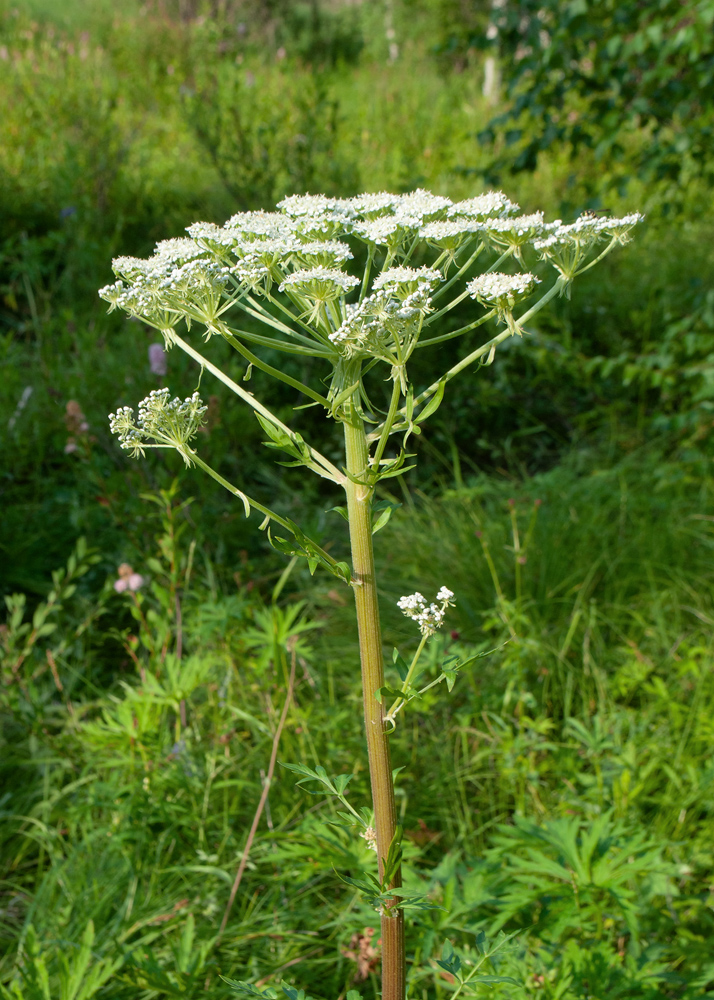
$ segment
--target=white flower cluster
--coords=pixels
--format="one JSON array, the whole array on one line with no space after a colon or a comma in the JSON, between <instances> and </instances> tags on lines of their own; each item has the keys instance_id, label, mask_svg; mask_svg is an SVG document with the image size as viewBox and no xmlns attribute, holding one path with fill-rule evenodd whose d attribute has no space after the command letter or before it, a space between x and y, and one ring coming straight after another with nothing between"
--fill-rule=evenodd
<instances>
[{"instance_id":1,"label":"white flower cluster","mask_svg":"<svg viewBox=\"0 0 714 1000\"><path fill-rule=\"evenodd\" d=\"M440 271L426 267L415 269L408 267L394 267L384 271L374 280L372 288L376 291L382 289L393 292L402 300L420 289L432 290L443 280Z\"/></svg>"},{"instance_id":2,"label":"white flower cluster","mask_svg":"<svg viewBox=\"0 0 714 1000\"><path fill-rule=\"evenodd\" d=\"M474 279L467 284L467 290L472 298L478 299L485 304L508 307L512 306L518 298L522 298L531 293L535 286L541 280L530 273L508 274L495 272L484 274Z\"/></svg>"},{"instance_id":3,"label":"white flower cluster","mask_svg":"<svg viewBox=\"0 0 714 1000\"><path fill-rule=\"evenodd\" d=\"M398 202L398 208L400 212L408 216L418 217L423 223L432 221L438 218L443 218L444 214L452 204L449 198L435 195L423 189L418 189L413 192L401 195Z\"/></svg>"},{"instance_id":4,"label":"white flower cluster","mask_svg":"<svg viewBox=\"0 0 714 1000\"><path fill-rule=\"evenodd\" d=\"M346 200L306 194L289 196L278 203L278 207L283 209L284 213L293 220L295 231L306 238L315 240L330 239L349 230L351 219L353 214Z\"/></svg>"},{"instance_id":5,"label":"white flower cluster","mask_svg":"<svg viewBox=\"0 0 714 1000\"><path fill-rule=\"evenodd\" d=\"M477 219L465 217L428 223L420 229L419 235L431 245L440 249L451 251L455 251L471 240L478 234L483 231L483 225Z\"/></svg>"},{"instance_id":6,"label":"white flower cluster","mask_svg":"<svg viewBox=\"0 0 714 1000\"><path fill-rule=\"evenodd\" d=\"M358 221L353 224L352 231L356 236L368 244L376 246L385 246L391 250L395 250L409 240L417 236L422 223L418 217L401 214L385 215L365 221Z\"/></svg>"},{"instance_id":7,"label":"white flower cluster","mask_svg":"<svg viewBox=\"0 0 714 1000\"><path fill-rule=\"evenodd\" d=\"M172 238L157 242L155 249L155 258L172 264L183 264L187 261L204 256L204 250L195 240L187 238Z\"/></svg>"},{"instance_id":8,"label":"white flower cluster","mask_svg":"<svg viewBox=\"0 0 714 1000\"><path fill-rule=\"evenodd\" d=\"M426 600L421 593L417 592L411 595L403 596L398 600L397 605L405 615L418 623L422 635L428 636L433 635L443 623L447 608L455 604L454 593L445 587L441 587L436 596L437 603L428 604Z\"/></svg>"},{"instance_id":9,"label":"white flower cluster","mask_svg":"<svg viewBox=\"0 0 714 1000\"><path fill-rule=\"evenodd\" d=\"M394 296L390 290L379 289L368 296L360 303L345 306L345 320L328 338L346 357L367 356L377 357L394 366L398 359L394 356L395 340L401 345L403 361L408 356L418 337L424 316L431 310L431 300L426 286L422 284L402 298Z\"/></svg>"},{"instance_id":10,"label":"white flower cluster","mask_svg":"<svg viewBox=\"0 0 714 1000\"><path fill-rule=\"evenodd\" d=\"M595 217L587 215L582 216L573 223L568 225L557 223L551 234L543 240L534 240L534 249L541 250L546 249L552 246L566 246L577 245L583 247L596 243L608 238L615 238L625 242L631 229L645 217L639 213L633 213L622 218L613 218Z\"/></svg>"},{"instance_id":11,"label":"white flower cluster","mask_svg":"<svg viewBox=\"0 0 714 1000\"><path fill-rule=\"evenodd\" d=\"M252 240L283 237L294 234L296 227L291 217L279 212L252 211L236 214L229 219L224 228L241 242Z\"/></svg>"},{"instance_id":12,"label":"white flower cluster","mask_svg":"<svg viewBox=\"0 0 714 1000\"><path fill-rule=\"evenodd\" d=\"M100 296L110 303L110 311L119 308L162 330L172 327L183 315L201 320L212 319L230 281L230 267L219 261L209 259L202 248L192 239L178 239L159 242L155 255L148 259L120 257L113 260L113 268L119 280L99 290Z\"/></svg>"},{"instance_id":13,"label":"white flower cluster","mask_svg":"<svg viewBox=\"0 0 714 1000\"><path fill-rule=\"evenodd\" d=\"M294 251L294 258L302 265L329 267L336 267L353 258L350 248L346 243L336 240L326 240L324 241L314 241L306 243L298 242Z\"/></svg>"},{"instance_id":14,"label":"white flower cluster","mask_svg":"<svg viewBox=\"0 0 714 1000\"><path fill-rule=\"evenodd\" d=\"M360 283L359 279L338 269L320 266L301 269L286 276L279 288L281 292L287 288L293 288L308 297L325 301L329 301L340 296Z\"/></svg>"},{"instance_id":15,"label":"white flower cluster","mask_svg":"<svg viewBox=\"0 0 714 1000\"><path fill-rule=\"evenodd\" d=\"M270 236L235 244L232 249L232 255L240 260L230 268L231 273L242 286L257 292L269 292L274 280L282 280L284 273L301 245L300 241L293 236Z\"/></svg>"},{"instance_id":16,"label":"white flower cluster","mask_svg":"<svg viewBox=\"0 0 714 1000\"><path fill-rule=\"evenodd\" d=\"M152 392L139 403L136 422L132 407L126 406L109 415L111 433L117 434L122 448L131 452L133 457L143 456L145 447L171 447L179 450L186 463L190 461L184 449L201 427L207 408L202 402L197 392L183 401L177 397L171 399L168 387Z\"/></svg>"},{"instance_id":17,"label":"white flower cluster","mask_svg":"<svg viewBox=\"0 0 714 1000\"><path fill-rule=\"evenodd\" d=\"M484 221L483 228L493 246L499 246L512 250L515 256L520 259L521 252L524 245L560 223L545 224L542 212L510 218L489 218Z\"/></svg>"},{"instance_id":18,"label":"white flower cluster","mask_svg":"<svg viewBox=\"0 0 714 1000\"><path fill-rule=\"evenodd\" d=\"M299 303L302 298L302 304L309 303L303 314L311 324L319 322L323 308L328 303L333 302L360 283L359 279L339 269L319 266L311 268L303 268L284 277L278 290L296 293Z\"/></svg>"},{"instance_id":19,"label":"white flower cluster","mask_svg":"<svg viewBox=\"0 0 714 1000\"><path fill-rule=\"evenodd\" d=\"M425 317L432 309L430 296L462 252L464 267L469 245L479 252L487 246L512 253L517 260L528 242L568 278L576 274L588 249L608 237L612 244L628 241L630 229L643 217L637 213L618 219L599 218L587 213L571 225L544 222L543 214L518 215L519 207L498 190L454 203L446 197L421 189L406 194L370 193L344 199L308 194L285 197L273 212L253 211L234 214L222 227L201 221L187 228L188 237L161 241L148 261L123 256L113 261L117 280L100 291L112 309L120 308L162 331L168 345L177 322L201 322L209 334L217 331L219 318L237 303L255 312L248 293L272 297L274 285L291 300L309 337L309 325L322 353L330 342L342 357L377 357L402 371L418 339ZM531 275L486 274L469 283L467 292L492 308L517 333L511 310L516 301L531 292L537 280ZM381 266L370 287L363 288L358 306L345 301L361 281L345 269L354 254L347 237L366 243L371 255L367 273ZM419 243L438 250L437 266L407 267Z\"/></svg>"},{"instance_id":20,"label":"white flower cluster","mask_svg":"<svg viewBox=\"0 0 714 1000\"><path fill-rule=\"evenodd\" d=\"M501 192L492 191L451 205L447 211L448 218L463 217L479 220L516 215L519 210L519 206L511 201Z\"/></svg>"},{"instance_id":21,"label":"white flower cluster","mask_svg":"<svg viewBox=\"0 0 714 1000\"><path fill-rule=\"evenodd\" d=\"M541 280L530 273L508 274L494 272L484 274L474 279L467 284L467 291L472 297L488 308L496 308L498 320L506 323L512 334L520 333L512 315L512 310L516 303L529 295Z\"/></svg>"},{"instance_id":22,"label":"white flower cluster","mask_svg":"<svg viewBox=\"0 0 714 1000\"><path fill-rule=\"evenodd\" d=\"M359 834L366 842L369 849L377 852L377 839L375 827L368 826Z\"/></svg>"},{"instance_id":23,"label":"white flower cluster","mask_svg":"<svg viewBox=\"0 0 714 1000\"><path fill-rule=\"evenodd\" d=\"M336 214L342 215L346 217L350 215L349 203L346 199L332 198L322 195L299 194L287 196L276 206L291 218L299 218L321 216L329 217Z\"/></svg>"},{"instance_id":24,"label":"white flower cluster","mask_svg":"<svg viewBox=\"0 0 714 1000\"><path fill-rule=\"evenodd\" d=\"M623 244L629 241L629 235L632 228L645 218L639 213L632 213L621 218L599 217L585 212L573 224L562 224L559 220L551 225L549 234L543 238L534 240L533 245L543 259L549 259L565 278L572 278L579 267L584 261L589 250L599 243L608 240Z\"/></svg>"},{"instance_id":25,"label":"white flower cluster","mask_svg":"<svg viewBox=\"0 0 714 1000\"><path fill-rule=\"evenodd\" d=\"M349 204L358 217L368 220L395 210L399 202L399 196L386 192L376 193L359 195L349 199Z\"/></svg>"}]
</instances>

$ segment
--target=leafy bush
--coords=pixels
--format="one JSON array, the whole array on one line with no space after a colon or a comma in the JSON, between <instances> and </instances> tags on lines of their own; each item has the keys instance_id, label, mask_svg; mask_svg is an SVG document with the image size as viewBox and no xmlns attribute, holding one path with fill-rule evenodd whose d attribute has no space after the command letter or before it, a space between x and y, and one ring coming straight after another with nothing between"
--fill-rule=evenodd
<instances>
[{"instance_id":1,"label":"leafy bush","mask_svg":"<svg viewBox=\"0 0 714 1000\"><path fill-rule=\"evenodd\" d=\"M500 158L500 169L533 170L541 152L566 143L575 157L582 147L594 149L597 160L610 172L609 184L623 187L634 171L650 184L665 180L677 182L669 188L676 199L676 184L684 188L693 178L710 179L713 128L710 108L700 98L714 83L714 52L711 29L714 22L714 5L708 2L669 0L653 5L576 0L568 3L529 1L493 9L491 36L496 41L512 105L481 134L481 141L492 141L495 131L511 125L505 136L507 149Z\"/></svg>"}]
</instances>

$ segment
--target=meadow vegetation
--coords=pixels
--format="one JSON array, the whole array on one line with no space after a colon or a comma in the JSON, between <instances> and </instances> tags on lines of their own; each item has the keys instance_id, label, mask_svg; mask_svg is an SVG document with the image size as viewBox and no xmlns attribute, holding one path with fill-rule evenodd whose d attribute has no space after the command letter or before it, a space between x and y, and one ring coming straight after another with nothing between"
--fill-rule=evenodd
<instances>
[{"instance_id":1,"label":"meadow vegetation","mask_svg":"<svg viewBox=\"0 0 714 1000\"><path fill-rule=\"evenodd\" d=\"M288 563L245 526L242 507L171 453L131 463L111 439L106 414L166 383L182 398L196 389L196 371L178 351L148 359L158 334L106 310L96 294L117 254L144 254L200 217L221 222L239 209L268 208L288 193L427 188L456 200L477 194L510 147L504 133L490 147L477 137L504 106L483 94L483 55L456 26L465 18L449 0L361 4L197 3L54 4L0 3L0 339L1 586L8 612L0 633L0 997L21 1000L227 997L223 976L277 989L282 976L316 997L375 996L379 973L378 915L334 873L358 873L370 859L368 844L340 826L339 804L295 786L295 776L279 765L224 935L218 932L265 779L292 669L295 677L277 759L354 777L347 797L358 808L368 802L354 609L331 577ZM460 676L450 696L429 692L393 737L393 756L412 773L396 789L405 842L406 883L438 906L408 920L409 997L452 997L461 960L480 960L501 931L513 936L480 969L508 981L478 986L478 996L699 998L714 987L714 690L711 451L714 311L712 218L704 181L622 177L641 157L650 133L630 126L615 166L585 147L574 162L561 144L543 150L534 171L499 177L510 199L569 219L585 208L648 213L639 237L537 317L523 342L509 341L493 366L463 378L414 445L421 475L391 482L382 497L401 506L374 542L385 590L385 646L410 651L415 635L395 604L401 595L449 586L458 598L434 655L488 653ZM264 461L263 431L220 385L202 385L210 404L200 448L210 465L306 526L336 558L346 558L331 490ZM298 395L285 386L269 389L275 411L289 423ZM246 368L213 344L214 356L240 383ZM474 33L487 15L472 4ZM444 332L465 322L458 309ZM254 370L257 395L269 384ZM285 369L301 378L300 359Z\"/></svg>"}]
</instances>

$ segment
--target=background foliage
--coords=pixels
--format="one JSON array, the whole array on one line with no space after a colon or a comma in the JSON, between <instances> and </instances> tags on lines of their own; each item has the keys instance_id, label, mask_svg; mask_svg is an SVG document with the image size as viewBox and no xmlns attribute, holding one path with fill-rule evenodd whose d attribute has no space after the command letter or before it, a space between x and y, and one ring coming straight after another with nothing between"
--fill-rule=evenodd
<instances>
[{"instance_id":1,"label":"background foliage","mask_svg":"<svg viewBox=\"0 0 714 1000\"><path fill-rule=\"evenodd\" d=\"M495 984L491 995L699 997L712 990L714 762L712 758L711 447L713 376L712 223L708 203L709 109L699 99L710 78L710 4L568 4L508 4L489 40L490 5L450 0L349 4L176 0L114 4L24 2L0 4L0 298L2 509L0 547L7 616L1 635L0 993L15 999L227 996L221 975L276 985L283 975L321 997L375 991L379 956L375 917L337 877L367 863L366 847L326 821L336 819L332 805L297 789L287 771L277 776L224 941L215 937L261 788L293 654L299 682L281 741L280 760L355 774L349 794L358 807L366 794L352 610L328 580L292 574L273 598L282 565L221 493L167 456L129 464L109 439L106 413L166 382L178 395L193 392L196 375L174 351L163 376L149 368L150 331L106 313L95 295L117 253L142 253L198 218L222 220L239 208L266 207L288 192L430 188L459 199L479 192L494 173L523 208L568 217L583 208L647 211L646 232L557 305L484 373L456 382L433 428L417 441L420 474L385 498L403 505L377 539L385 584L386 642L407 652L415 640L394 604L401 594L449 585L459 598L445 643L455 653L491 650L446 696L428 696L395 737L395 758L409 766L399 785L410 884L444 907L414 919L409 940L412 993L437 998L501 930L518 935L486 961L486 969L524 985ZM333 499L265 462L259 427L216 385L203 384L211 403L202 449L213 464L345 554ZM487 42L501 51L502 92L482 93ZM118 595L112 587L123 562L145 578L139 591ZM272 403L287 422L298 399L271 386Z\"/></svg>"}]
</instances>

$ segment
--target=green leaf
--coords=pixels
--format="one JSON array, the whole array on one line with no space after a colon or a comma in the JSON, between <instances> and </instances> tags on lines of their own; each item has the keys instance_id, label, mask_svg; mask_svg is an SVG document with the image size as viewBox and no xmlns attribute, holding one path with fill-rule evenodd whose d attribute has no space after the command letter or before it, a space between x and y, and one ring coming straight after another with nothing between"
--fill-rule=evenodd
<instances>
[{"instance_id":1,"label":"green leaf","mask_svg":"<svg viewBox=\"0 0 714 1000\"><path fill-rule=\"evenodd\" d=\"M331 413L334 415L338 407L347 399L354 394L355 390L359 387L359 381L342 390L331 402Z\"/></svg>"},{"instance_id":2,"label":"green leaf","mask_svg":"<svg viewBox=\"0 0 714 1000\"><path fill-rule=\"evenodd\" d=\"M442 675L445 679L449 692L452 692L461 665L457 657L451 656L446 659L442 665L441 670Z\"/></svg>"},{"instance_id":3,"label":"green leaf","mask_svg":"<svg viewBox=\"0 0 714 1000\"><path fill-rule=\"evenodd\" d=\"M384 685L376 691L374 697L381 704L383 703L382 698L386 696L398 697L402 695L401 691L387 684Z\"/></svg>"},{"instance_id":4,"label":"green leaf","mask_svg":"<svg viewBox=\"0 0 714 1000\"><path fill-rule=\"evenodd\" d=\"M450 940L446 939L443 945L441 959L437 960L437 964L444 970L458 978L459 982L463 980L459 974L461 966L461 959L455 951Z\"/></svg>"},{"instance_id":5,"label":"green leaf","mask_svg":"<svg viewBox=\"0 0 714 1000\"><path fill-rule=\"evenodd\" d=\"M395 647L393 650L393 663L403 684L406 679L408 672L408 667L405 661L401 656Z\"/></svg>"},{"instance_id":6,"label":"green leaf","mask_svg":"<svg viewBox=\"0 0 714 1000\"><path fill-rule=\"evenodd\" d=\"M277 1000L277 993L273 988L268 988L261 990L253 985L242 981L235 981L221 975L221 979L235 992L252 997L268 998L268 1000Z\"/></svg>"},{"instance_id":7,"label":"green leaf","mask_svg":"<svg viewBox=\"0 0 714 1000\"><path fill-rule=\"evenodd\" d=\"M340 514L346 521L349 521L349 517L348 512L346 507L342 506L335 506L330 508L326 511L327 513L332 512L336 512Z\"/></svg>"},{"instance_id":8,"label":"green leaf","mask_svg":"<svg viewBox=\"0 0 714 1000\"><path fill-rule=\"evenodd\" d=\"M388 501L378 501L372 508L373 514L378 513L377 519L373 521L372 530L372 534L376 533L387 524L395 510L402 506L400 503L392 503Z\"/></svg>"},{"instance_id":9,"label":"green leaf","mask_svg":"<svg viewBox=\"0 0 714 1000\"><path fill-rule=\"evenodd\" d=\"M293 987L285 981L283 979L280 985L288 1000L305 1000L305 991L301 989L299 990Z\"/></svg>"},{"instance_id":10,"label":"green leaf","mask_svg":"<svg viewBox=\"0 0 714 1000\"><path fill-rule=\"evenodd\" d=\"M383 869L382 886L383 890L389 888L400 868L402 859L402 851L401 844L403 833L402 827L398 823L389 847L386 859L383 859Z\"/></svg>"},{"instance_id":11,"label":"green leaf","mask_svg":"<svg viewBox=\"0 0 714 1000\"><path fill-rule=\"evenodd\" d=\"M423 422L436 412L440 405L443 399L446 385L446 380L441 380L435 393L422 409L419 413L416 419L416 423L419 424Z\"/></svg>"},{"instance_id":12,"label":"green leaf","mask_svg":"<svg viewBox=\"0 0 714 1000\"><path fill-rule=\"evenodd\" d=\"M354 774L341 774L333 779L334 785L338 793L342 795L350 782L354 776Z\"/></svg>"}]
</instances>

